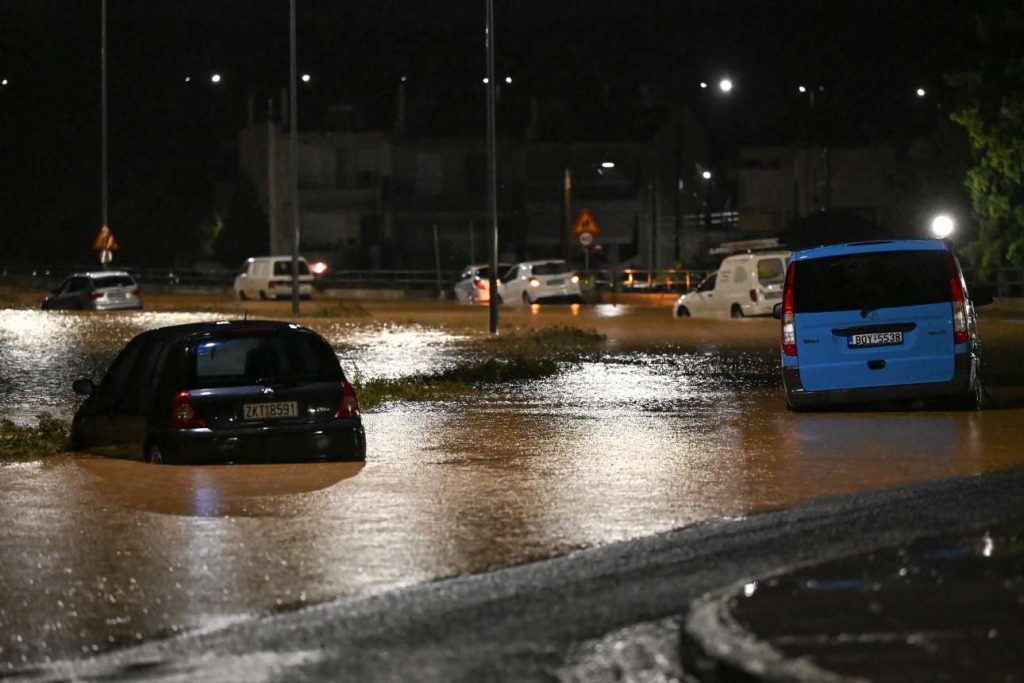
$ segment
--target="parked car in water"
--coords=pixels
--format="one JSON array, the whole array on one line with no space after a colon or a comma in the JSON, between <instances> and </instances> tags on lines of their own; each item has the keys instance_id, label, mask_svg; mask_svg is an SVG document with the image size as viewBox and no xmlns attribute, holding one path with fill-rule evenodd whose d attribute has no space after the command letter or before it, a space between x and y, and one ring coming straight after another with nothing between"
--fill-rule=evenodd
<instances>
[{"instance_id":1,"label":"parked car in water","mask_svg":"<svg viewBox=\"0 0 1024 683\"><path fill-rule=\"evenodd\" d=\"M366 447L358 400L329 344L315 332L291 323L262 321L235 321L178 325L143 332L130 341L118 355L98 386L90 378L74 381L74 392L87 397L73 418L71 434L72 447L110 455L141 458L153 463L201 463L231 461L364 460Z\"/></svg>"},{"instance_id":2,"label":"parked car in water","mask_svg":"<svg viewBox=\"0 0 1024 683\"><path fill-rule=\"evenodd\" d=\"M781 341L782 374L788 405L792 408L897 399L952 397L968 407L981 408L983 397L975 307L993 302L991 292L979 287L973 300L969 295L959 263L949 245L936 239L867 242L816 248L794 253L787 269L782 302L774 313L782 320Z\"/></svg>"},{"instance_id":3,"label":"parked car in water","mask_svg":"<svg viewBox=\"0 0 1024 683\"><path fill-rule=\"evenodd\" d=\"M498 289L500 302L513 304L521 302L526 305L537 303L582 303L582 296L579 284L579 277L564 260L551 259L523 262L511 267L505 274Z\"/></svg>"},{"instance_id":4,"label":"parked car in water","mask_svg":"<svg viewBox=\"0 0 1024 683\"><path fill-rule=\"evenodd\" d=\"M292 256L262 256L248 258L242 265L233 283L233 291L239 300L258 299L263 300L292 297L293 289ZM314 278L306 258L298 257L299 294L302 299L309 299L312 294Z\"/></svg>"},{"instance_id":5,"label":"parked car in water","mask_svg":"<svg viewBox=\"0 0 1024 683\"><path fill-rule=\"evenodd\" d=\"M773 305L781 300L786 263L792 252L785 250L733 254L723 259L717 272L707 278L694 290L679 297L673 307L673 317L723 317L740 318L749 316L772 315Z\"/></svg>"},{"instance_id":6,"label":"parked car in water","mask_svg":"<svg viewBox=\"0 0 1024 683\"><path fill-rule=\"evenodd\" d=\"M42 310L60 309L97 310L140 309L144 306L140 287L134 278L126 271L96 271L75 273L68 277L42 301Z\"/></svg>"},{"instance_id":7,"label":"parked car in water","mask_svg":"<svg viewBox=\"0 0 1024 683\"><path fill-rule=\"evenodd\" d=\"M454 294L457 302L466 304L489 303L490 297L490 285L489 280L490 264L478 264L467 266L461 273L454 287ZM499 263L499 274L508 269L510 264L504 263ZM497 282L500 287L500 277Z\"/></svg>"}]
</instances>

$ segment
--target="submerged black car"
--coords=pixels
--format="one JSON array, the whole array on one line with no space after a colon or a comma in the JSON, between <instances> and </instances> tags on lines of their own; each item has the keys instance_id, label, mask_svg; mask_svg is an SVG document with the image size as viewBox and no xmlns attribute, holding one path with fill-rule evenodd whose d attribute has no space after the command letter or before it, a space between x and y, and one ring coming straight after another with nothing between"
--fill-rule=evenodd
<instances>
[{"instance_id":1,"label":"submerged black car","mask_svg":"<svg viewBox=\"0 0 1024 683\"><path fill-rule=\"evenodd\" d=\"M141 457L153 463L190 463L260 461L364 460L366 446L357 397L329 344L315 332L295 324L271 321L234 321L173 326L143 332L130 341L114 361L99 386L87 378L75 381L74 392L88 397L74 416L71 435L73 448L126 457Z\"/></svg>"}]
</instances>

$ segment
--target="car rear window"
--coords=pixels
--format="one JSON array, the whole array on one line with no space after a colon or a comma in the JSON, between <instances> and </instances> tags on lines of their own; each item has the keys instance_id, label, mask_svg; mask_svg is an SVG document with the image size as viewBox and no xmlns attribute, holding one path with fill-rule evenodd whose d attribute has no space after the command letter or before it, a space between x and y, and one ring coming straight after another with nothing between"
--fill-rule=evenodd
<instances>
[{"instance_id":1,"label":"car rear window","mask_svg":"<svg viewBox=\"0 0 1024 683\"><path fill-rule=\"evenodd\" d=\"M532 275L552 275L565 273L569 271L568 265L564 262L551 262L533 265Z\"/></svg>"},{"instance_id":2,"label":"car rear window","mask_svg":"<svg viewBox=\"0 0 1024 683\"><path fill-rule=\"evenodd\" d=\"M290 261L273 261L273 274L276 276L288 276L292 274L292 265ZM305 261L298 261L298 271L299 275L309 275L310 271L308 265Z\"/></svg>"},{"instance_id":3,"label":"car rear window","mask_svg":"<svg viewBox=\"0 0 1024 683\"><path fill-rule=\"evenodd\" d=\"M340 379L340 365L327 344L311 333L274 333L237 334L203 339L195 345L192 357L194 381L197 387L229 386L255 383L260 380L279 382Z\"/></svg>"},{"instance_id":4,"label":"car rear window","mask_svg":"<svg viewBox=\"0 0 1024 683\"><path fill-rule=\"evenodd\" d=\"M112 275L93 278L94 286L98 289L102 288L121 287L131 287L135 286L135 282L130 276L122 275Z\"/></svg>"},{"instance_id":5,"label":"car rear window","mask_svg":"<svg viewBox=\"0 0 1024 683\"><path fill-rule=\"evenodd\" d=\"M794 313L801 313L898 307L948 302L951 297L946 251L890 251L841 255L797 262L794 278Z\"/></svg>"}]
</instances>

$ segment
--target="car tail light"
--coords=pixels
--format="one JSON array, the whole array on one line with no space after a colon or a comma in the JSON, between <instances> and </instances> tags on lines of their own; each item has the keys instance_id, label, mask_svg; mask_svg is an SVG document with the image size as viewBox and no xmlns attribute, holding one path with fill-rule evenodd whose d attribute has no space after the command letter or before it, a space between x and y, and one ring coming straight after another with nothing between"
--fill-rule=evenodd
<instances>
[{"instance_id":1,"label":"car tail light","mask_svg":"<svg viewBox=\"0 0 1024 683\"><path fill-rule=\"evenodd\" d=\"M276 287L278 283L275 281L269 281L268 284L268 288L272 289Z\"/></svg>"},{"instance_id":2,"label":"car tail light","mask_svg":"<svg viewBox=\"0 0 1024 683\"><path fill-rule=\"evenodd\" d=\"M192 404L190 395L188 391L182 390L175 395L172 405L171 416L171 427L177 429L186 429L206 427L205 423L199 415Z\"/></svg>"},{"instance_id":3,"label":"car tail light","mask_svg":"<svg viewBox=\"0 0 1024 683\"><path fill-rule=\"evenodd\" d=\"M105 293L97 291L93 291L95 292L91 292L90 297L93 299L99 299L103 297Z\"/></svg>"},{"instance_id":4,"label":"car tail light","mask_svg":"<svg viewBox=\"0 0 1024 683\"><path fill-rule=\"evenodd\" d=\"M342 394L339 406L334 415L334 419L358 417L360 413L358 401L355 390L349 382L342 380L341 384Z\"/></svg>"},{"instance_id":5,"label":"car tail light","mask_svg":"<svg viewBox=\"0 0 1024 683\"><path fill-rule=\"evenodd\" d=\"M795 332L794 301L794 286L796 263L791 263L787 270L784 287L782 325L782 349L784 356L797 357L797 348Z\"/></svg>"},{"instance_id":6,"label":"car tail light","mask_svg":"<svg viewBox=\"0 0 1024 683\"><path fill-rule=\"evenodd\" d=\"M131 295L135 296L137 297L141 295L141 289L140 287L136 287L131 290L130 291Z\"/></svg>"},{"instance_id":7,"label":"car tail light","mask_svg":"<svg viewBox=\"0 0 1024 683\"><path fill-rule=\"evenodd\" d=\"M529 283L531 287L538 287L541 285L541 281L539 279L535 278L530 278Z\"/></svg>"},{"instance_id":8,"label":"car tail light","mask_svg":"<svg viewBox=\"0 0 1024 683\"><path fill-rule=\"evenodd\" d=\"M950 290L952 305L954 332L954 344L961 344L967 342L969 337L965 301L964 287L961 276L955 260L952 254L948 254L947 265L950 281Z\"/></svg>"},{"instance_id":9,"label":"car tail light","mask_svg":"<svg viewBox=\"0 0 1024 683\"><path fill-rule=\"evenodd\" d=\"M488 288L488 282L478 277L473 280L474 287L477 289L483 290Z\"/></svg>"},{"instance_id":10,"label":"car tail light","mask_svg":"<svg viewBox=\"0 0 1024 683\"><path fill-rule=\"evenodd\" d=\"M756 289L752 289L749 292L750 301L756 303L758 299L758 293Z\"/></svg>"},{"instance_id":11,"label":"car tail light","mask_svg":"<svg viewBox=\"0 0 1024 683\"><path fill-rule=\"evenodd\" d=\"M570 279L573 284L578 284L580 279L578 275L579 274L573 274Z\"/></svg>"}]
</instances>

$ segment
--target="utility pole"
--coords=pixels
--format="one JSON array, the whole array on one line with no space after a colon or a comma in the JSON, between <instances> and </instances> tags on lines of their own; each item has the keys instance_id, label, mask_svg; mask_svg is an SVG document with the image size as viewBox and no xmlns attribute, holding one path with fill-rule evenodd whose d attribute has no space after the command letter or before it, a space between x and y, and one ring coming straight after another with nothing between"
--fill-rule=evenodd
<instances>
[{"instance_id":1,"label":"utility pole","mask_svg":"<svg viewBox=\"0 0 1024 683\"><path fill-rule=\"evenodd\" d=\"M487 144L488 166L488 206L491 231L489 281L489 332L497 335L499 320L497 295L498 243L496 146L495 113L494 33L494 19L493 0L486 0L486 23L487 101Z\"/></svg>"},{"instance_id":2,"label":"utility pole","mask_svg":"<svg viewBox=\"0 0 1024 683\"><path fill-rule=\"evenodd\" d=\"M298 166L299 162L298 154L297 117L297 73L296 40L296 0L290 0L290 119L291 175L292 218L293 224L292 263L292 314L299 314L299 281L298 264L300 235L299 216Z\"/></svg>"},{"instance_id":3,"label":"utility pole","mask_svg":"<svg viewBox=\"0 0 1024 683\"><path fill-rule=\"evenodd\" d=\"M108 133L107 110L107 7L106 0L102 0L101 5L101 215L102 227L109 227L108 218Z\"/></svg>"}]
</instances>

